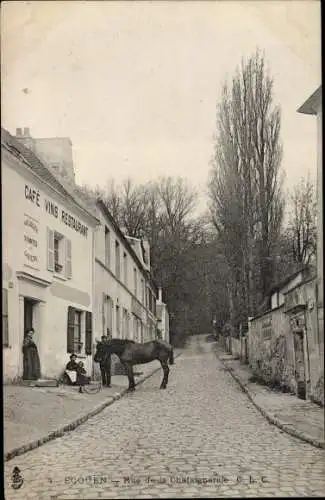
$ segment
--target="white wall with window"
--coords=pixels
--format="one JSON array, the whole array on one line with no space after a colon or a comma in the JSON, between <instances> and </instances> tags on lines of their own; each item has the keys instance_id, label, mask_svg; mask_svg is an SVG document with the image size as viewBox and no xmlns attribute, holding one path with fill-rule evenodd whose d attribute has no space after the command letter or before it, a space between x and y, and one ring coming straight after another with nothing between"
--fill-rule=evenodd
<instances>
[{"instance_id":1,"label":"white wall with window","mask_svg":"<svg viewBox=\"0 0 325 500\"><path fill-rule=\"evenodd\" d=\"M111 240L110 235L111 233L108 227L106 225L105 227L105 265L109 268L110 268L111 262Z\"/></svg>"},{"instance_id":2,"label":"white wall with window","mask_svg":"<svg viewBox=\"0 0 325 500\"><path fill-rule=\"evenodd\" d=\"M101 221L96 230L95 245L95 282L94 287L95 291L94 306L94 337L99 340L106 331L104 316L104 296L110 296L112 315L111 321L113 337L128 338L141 342L148 338L147 311L150 302L146 300L147 289L151 291L152 286L149 279L147 271L143 266L130 244L118 227L103 203L98 201L96 204L97 218ZM107 251L110 255L110 267L106 262ZM110 235L109 249L107 249L108 241L107 237L108 231ZM153 301L151 297L151 307L153 307Z\"/></svg>"},{"instance_id":3,"label":"white wall with window","mask_svg":"<svg viewBox=\"0 0 325 500\"><path fill-rule=\"evenodd\" d=\"M21 378L23 369L22 346L25 328L32 326L35 330L35 340L39 351L42 377L56 377L62 372L69 357L69 353L76 349L84 359L86 369L90 372L92 363L91 350L94 268L94 232L97 222L94 216L52 175L50 170L31 154L26 155L25 149L18 156L14 138L6 132L2 130L2 227L6 228L2 233L3 265L3 313L4 343L3 355L4 365L4 378L10 380Z\"/></svg>"},{"instance_id":4,"label":"white wall with window","mask_svg":"<svg viewBox=\"0 0 325 500\"><path fill-rule=\"evenodd\" d=\"M134 266L133 271L133 281L134 287L133 292L135 296L136 297L137 297L138 289L137 291L138 286L137 277L138 275L137 270Z\"/></svg>"},{"instance_id":5,"label":"white wall with window","mask_svg":"<svg viewBox=\"0 0 325 500\"><path fill-rule=\"evenodd\" d=\"M125 252L123 252L123 269L124 283L127 287L128 285L128 260L127 253Z\"/></svg>"}]
</instances>

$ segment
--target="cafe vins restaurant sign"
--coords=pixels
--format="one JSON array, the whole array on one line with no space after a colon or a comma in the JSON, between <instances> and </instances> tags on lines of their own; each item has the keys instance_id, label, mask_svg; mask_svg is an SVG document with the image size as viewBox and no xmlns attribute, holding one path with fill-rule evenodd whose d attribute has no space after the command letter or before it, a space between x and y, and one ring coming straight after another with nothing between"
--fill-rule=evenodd
<instances>
[{"instance_id":1,"label":"cafe vins restaurant sign","mask_svg":"<svg viewBox=\"0 0 325 500\"><path fill-rule=\"evenodd\" d=\"M25 184L25 198L38 207L45 209L46 212L62 222L64 224L68 226L86 238L88 233L88 227L81 222L72 215L65 210L61 209L53 202L45 198L43 198L39 190Z\"/></svg>"}]
</instances>

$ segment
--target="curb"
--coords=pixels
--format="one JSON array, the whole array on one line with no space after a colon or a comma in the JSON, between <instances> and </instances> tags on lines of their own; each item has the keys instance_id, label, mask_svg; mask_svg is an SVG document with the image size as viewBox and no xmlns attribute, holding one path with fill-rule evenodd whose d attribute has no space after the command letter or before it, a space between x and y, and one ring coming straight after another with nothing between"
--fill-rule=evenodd
<instances>
[{"instance_id":1,"label":"curb","mask_svg":"<svg viewBox=\"0 0 325 500\"><path fill-rule=\"evenodd\" d=\"M325 449L325 442L317 439L310 436L306 433L297 429L289 424L285 423L276 417L270 412L256 403L255 399L253 394L234 372L228 368L226 364L221 359L215 351L215 355L222 364L228 373L230 373L234 380L237 382L253 404L259 411L271 424L275 425L285 432L297 438L314 446L315 447Z\"/></svg>"},{"instance_id":2,"label":"curb","mask_svg":"<svg viewBox=\"0 0 325 500\"><path fill-rule=\"evenodd\" d=\"M127 388L125 388L113 395L106 401L97 406L89 412L58 429L49 433L44 437L27 444L18 447L4 454L4 462L8 462L14 458L37 448L50 441L63 436L64 434L73 430L91 418L96 415L115 402L123 397L127 392ZM135 386L141 385L146 380L163 368L158 367L148 374L142 377L136 382ZM179 353L174 355L174 360L183 354Z\"/></svg>"}]
</instances>

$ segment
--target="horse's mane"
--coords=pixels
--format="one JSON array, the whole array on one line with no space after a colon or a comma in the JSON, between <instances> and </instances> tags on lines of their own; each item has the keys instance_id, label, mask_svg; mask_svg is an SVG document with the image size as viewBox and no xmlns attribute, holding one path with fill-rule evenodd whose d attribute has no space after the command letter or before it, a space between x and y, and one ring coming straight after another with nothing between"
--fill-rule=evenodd
<instances>
[{"instance_id":1,"label":"horse's mane","mask_svg":"<svg viewBox=\"0 0 325 500\"><path fill-rule=\"evenodd\" d=\"M134 345L135 341L134 340L128 339L111 338L108 342L108 346L110 344L115 344L124 345L129 343L133 343Z\"/></svg>"}]
</instances>

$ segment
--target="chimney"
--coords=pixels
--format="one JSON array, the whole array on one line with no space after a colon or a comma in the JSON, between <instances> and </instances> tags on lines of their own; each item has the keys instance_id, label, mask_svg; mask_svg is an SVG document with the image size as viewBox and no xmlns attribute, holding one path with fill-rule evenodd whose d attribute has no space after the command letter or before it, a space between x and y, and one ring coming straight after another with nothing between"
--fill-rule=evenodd
<instances>
[{"instance_id":1,"label":"chimney","mask_svg":"<svg viewBox=\"0 0 325 500\"><path fill-rule=\"evenodd\" d=\"M158 289L158 301L161 302L162 302L162 289L160 286Z\"/></svg>"},{"instance_id":2,"label":"chimney","mask_svg":"<svg viewBox=\"0 0 325 500\"><path fill-rule=\"evenodd\" d=\"M30 134L30 130L27 126L23 128L16 128L16 137L24 146L33 151L34 151L35 142L33 138L32 138Z\"/></svg>"}]
</instances>

